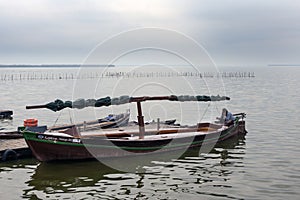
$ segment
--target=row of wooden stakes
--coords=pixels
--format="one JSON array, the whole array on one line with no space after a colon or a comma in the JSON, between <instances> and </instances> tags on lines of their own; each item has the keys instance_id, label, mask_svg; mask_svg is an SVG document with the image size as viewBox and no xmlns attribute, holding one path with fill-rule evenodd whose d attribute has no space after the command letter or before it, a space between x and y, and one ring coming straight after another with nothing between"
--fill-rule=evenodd
<instances>
[{"instance_id":1,"label":"row of wooden stakes","mask_svg":"<svg viewBox=\"0 0 300 200\"><path fill-rule=\"evenodd\" d=\"M206 78L254 78L255 76L254 72L220 72L216 73L210 72L202 72L204 73L198 72L142 72L138 73L134 72L112 72L98 73L96 72L78 74L74 73L42 73L35 72L31 73L23 73L15 74L17 73L5 74L0 74L0 81L9 81L32 80L66 80L87 79L110 78L153 78L158 77L156 78L179 77L185 77Z\"/></svg>"}]
</instances>

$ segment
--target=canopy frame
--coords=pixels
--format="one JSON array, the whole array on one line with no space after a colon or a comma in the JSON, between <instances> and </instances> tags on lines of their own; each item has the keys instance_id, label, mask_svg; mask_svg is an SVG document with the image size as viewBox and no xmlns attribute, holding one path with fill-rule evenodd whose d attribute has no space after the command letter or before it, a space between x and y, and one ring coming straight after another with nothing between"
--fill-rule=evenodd
<instances>
[{"instance_id":1,"label":"canopy frame","mask_svg":"<svg viewBox=\"0 0 300 200\"><path fill-rule=\"evenodd\" d=\"M103 98L96 100L91 99L85 100L90 103L89 104L82 107L74 107L75 103L75 102L68 101L64 102L60 100L56 100L55 102L47 103L49 104L40 105L26 106L26 109L35 109L46 108L50 109L54 111L58 111L63 109L67 107L71 108L81 108L91 106L100 107L103 106L118 105L128 103L136 102L137 106L138 116L137 115L139 130L139 139L144 139L145 131L144 117L142 111L141 102L148 101L162 100L177 101L183 102L186 101L217 101L230 100L230 98L225 96L194 96L184 95L178 96L172 95L170 96L146 96L136 97L122 96L118 99L119 98L113 98L114 102L108 97ZM53 106L56 102L57 106L57 107L51 108L50 105ZM98 101L102 102L101 103L101 104L97 106L96 103ZM85 102L84 100L80 100Z\"/></svg>"}]
</instances>

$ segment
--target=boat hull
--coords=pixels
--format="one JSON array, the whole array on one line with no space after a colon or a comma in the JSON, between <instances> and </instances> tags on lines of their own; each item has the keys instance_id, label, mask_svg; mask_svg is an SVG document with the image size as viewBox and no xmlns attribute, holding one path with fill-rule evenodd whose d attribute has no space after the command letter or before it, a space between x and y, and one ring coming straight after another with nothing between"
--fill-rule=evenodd
<instances>
[{"instance_id":1,"label":"boat hull","mask_svg":"<svg viewBox=\"0 0 300 200\"><path fill-rule=\"evenodd\" d=\"M151 137L139 140L139 139L132 140L121 138L108 138L104 136L95 137L79 138L49 135L27 131L22 132L28 145L37 159L41 161L64 160L69 160L101 158L108 158L154 154L158 154L165 152L180 150L186 150L192 147L197 147L205 145L213 147L216 143L227 139L240 133L244 132L244 122L240 121L235 125L223 130L204 133L200 133L196 131L187 134L185 133L178 133L179 137L176 137L171 134L170 135L166 134Z\"/></svg>"}]
</instances>

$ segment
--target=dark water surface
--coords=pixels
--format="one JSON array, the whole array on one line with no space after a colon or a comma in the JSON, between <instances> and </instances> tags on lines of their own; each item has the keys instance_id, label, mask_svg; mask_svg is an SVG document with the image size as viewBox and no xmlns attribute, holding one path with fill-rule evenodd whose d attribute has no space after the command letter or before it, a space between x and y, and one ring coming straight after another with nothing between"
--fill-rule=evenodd
<instances>
[{"instance_id":1,"label":"dark water surface","mask_svg":"<svg viewBox=\"0 0 300 200\"><path fill-rule=\"evenodd\" d=\"M223 79L227 95L231 97L231 102L225 105L233 112L247 112L246 126L248 133L245 138L234 138L217 146L208 154L199 154L197 150L191 150L178 159L162 161L153 160L152 165L142 167L136 173L122 172L106 166L96 161L74 162L62 162L42 163L34 159L19 160L0 164L0 199L7 199L298 199L300 194L300 147L299 143L300 139L300 97L299 84L300 68L292 67L272 67L266 68L227 69L230 70L255 71L255 78L230 78ZM23 80L21 81L0 81L1 87L1 109L13 109L15 113L13 121L0 121L0 127L8 129L21 125L24 118L37 117L42 124L53 124L59 114L44 110L25 111L25 105L52 101L56 98L71 99L73 83L71 80ZM61 113L61 121L69 121L69 111ZM220 103L213 114L219 112L223 105ZM2 73L7 73L10 69L0 69ZM109 110L99 114L103 116L112 111ZM48 69L31 69L35 70L50 70ZM155 115L150 113L149 119ZM205 112L206 106L201 111Z\"/></svg>"}]
</instances>

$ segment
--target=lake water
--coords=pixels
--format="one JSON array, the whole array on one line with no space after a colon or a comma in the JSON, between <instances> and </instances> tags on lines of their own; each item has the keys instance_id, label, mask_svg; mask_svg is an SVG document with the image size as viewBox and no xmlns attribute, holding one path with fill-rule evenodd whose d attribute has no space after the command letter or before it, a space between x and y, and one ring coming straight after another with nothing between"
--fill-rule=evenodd
<instances>
[{"instance_id":1,"label":"lake water","mask_svg":"<svg viewBox=\"0 0 300 200\"><path fill-rule=\"evenodd\" d=\"M97 79L80 79L74 87L74 80L64 76L71 72L75 74L77 69L61 68L28 68L0 69L0 79L5 74L16 74L27 77L49 74L47 80L31 80L27 78L20 80L0 80L1 102L1 109L14 109L14 120L0 120L0 128L11 129L23 124L23 119L33 117L38 118L40 124L53 125L58 117L57 123L67 123L71 120L79 121L83 119L98 117L103 117L110 113L119 113L129 108L135 121L135 105L126 105L116 108L100 108L101 112L89 108L85 111L81 110L73 112L66 110L60 113L55 113L46 109L38 110L26 110L24 106L45 103L59 98L67 100L82 96L87 99L89 95L97 97L122 95L127 92L134 95L141 95L146 91L151 95L156 93L161 94L168 91L183 94L194 92L205 94L225 94L231 97L231 101L226 103L204 104L196 109L194 104L170 104L165 102L144 105L146 120L156 119L159 115L162 119L168 119L174 117L181 123L186 124L199 120L210 120L219 115L222 107L226 106L232 112L247 112L246 125L248 133L245 138L235 138L216 147L208 154L200 154L194 151L190 151L178 159L159 161L154 160L150 166L141 166L142 171L132 172L124 172L113 169L102 164L97 161L41 163L35 159L29 159L0 163L0 199L7 199L185 199L298 199L300 194L300 147L299 143L300 139L300 97L299 84L300 68L294 67L257 67L255 68L228 68L223 70L234 71L244 71L255 72L255 78L223 78L221 83L219 78L207 78L206 81L200 80L200 85L190 88L188 83L195 84L199 80L195 77L185 77L183 82L181 77L130 77L125 80L120 80L116 78L106 78L102 82ZM151 84L139 87L145 78L151 78ZM52 78L58 73L61 78ZM99 85L95 89L90 85ZM224 88L219 88L224 82Z\"/></svg>"}]
</instances>

